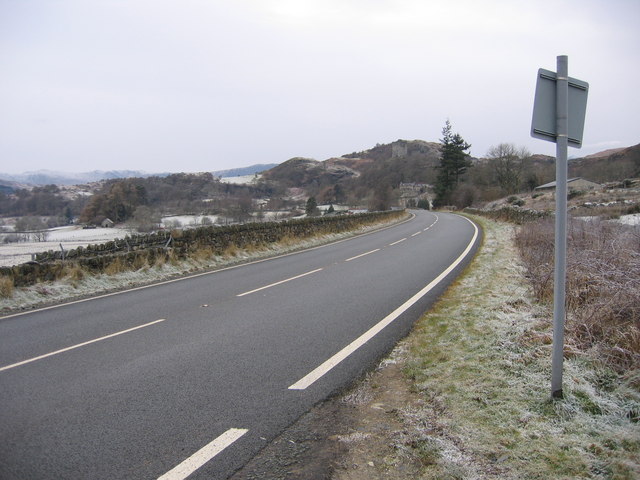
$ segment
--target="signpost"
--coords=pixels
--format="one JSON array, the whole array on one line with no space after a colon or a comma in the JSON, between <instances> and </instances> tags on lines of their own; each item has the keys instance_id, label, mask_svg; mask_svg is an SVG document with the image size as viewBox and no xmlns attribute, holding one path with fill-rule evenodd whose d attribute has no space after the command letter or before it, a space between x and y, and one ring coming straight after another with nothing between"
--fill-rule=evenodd
<instances>
[{"instance_id":1,"label":"signpost","mask_svg":"<svg viewBox=\"0 0 640 480\"><path fill-rule=\"evenodd\" d=\"M557 56L557 74L543 69L539 69L534 103L531 136L556 143L556 195L555 240L554 303L552 370L551 390L553 398L563 398L562 385L565 309L567 225L567 178L568 174L567 155L568 145L581 148L588 90L588 83L568 77L568 56Z\"/></svg>"}]
</instances>

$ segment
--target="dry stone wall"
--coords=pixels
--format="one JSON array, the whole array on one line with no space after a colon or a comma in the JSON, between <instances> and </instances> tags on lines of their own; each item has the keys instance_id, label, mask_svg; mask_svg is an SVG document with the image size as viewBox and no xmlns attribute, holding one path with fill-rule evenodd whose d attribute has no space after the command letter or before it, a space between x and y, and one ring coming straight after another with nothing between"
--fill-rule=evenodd
<instances>
[{"instance_id":1,"label":"dry stone wall","mask_svg":"<svg viewBox=\"0 0 640 480\"><path fill-rule=\"evenodd\" d=\"M79 248L64 252L58 251L50 251L36 255L36 261L10 267L0 267L0 277L10 277L16 287L32 285L40 282L53 281L64 277L74 269L79 268L86 272L100 273L112 270L138 269L146 265L153 265L163 261L185 259L202 249L206 249L219 256L231 247L240 248L266 246L287 238L302 239L316 235L337 233L353 230L359 227L385 220L391 220L405 214L401 211L390 211L350 215L310 218L280 222L256 223L219 227L211 226L185 230L176 230L151 234L127 236L123 239Z\"/></svg>"}]
</instances>

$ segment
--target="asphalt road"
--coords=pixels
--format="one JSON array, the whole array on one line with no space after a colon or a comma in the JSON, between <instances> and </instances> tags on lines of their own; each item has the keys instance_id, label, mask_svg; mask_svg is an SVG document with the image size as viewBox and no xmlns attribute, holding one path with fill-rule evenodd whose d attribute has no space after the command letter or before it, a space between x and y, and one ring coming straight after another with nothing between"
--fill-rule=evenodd
<instances>
[{"instance_id":1,"label":"asphalt road","mask_svg":"<svg viewBox=\"0 0 640 480\"><path fill-rule=\"evenodd\" d=\"M0 480L81 479L225 479L248 461L272 439L316 403L349 384L378 361L403 336L471 258L481 238L477 228L463 216L417 211L415 218L391 228L308 251L76 303L0 319Z\"/></svg>"}]
</instances>

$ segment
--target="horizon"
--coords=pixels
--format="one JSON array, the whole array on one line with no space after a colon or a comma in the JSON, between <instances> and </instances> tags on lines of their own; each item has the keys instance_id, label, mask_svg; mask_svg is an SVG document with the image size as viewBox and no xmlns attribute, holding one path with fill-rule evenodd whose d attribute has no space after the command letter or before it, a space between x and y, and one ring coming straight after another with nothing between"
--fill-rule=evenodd
<instances>
[{"instance_id":1,"label":"horizon","mask_svg":"<svg viewBox=\"0 0 640 480\"><path fill-rule=\"evenodd\" d=\"M0 0L0 62L4 67L0 82L0 169L8 173L46 168L61 170L215 171L260 163L277 163L296 156L323 160L401 138L439 138L446 120L470 144L473 157L482 157L493 146L506 142L543 154L554 154L555 144L531 138L530 133L537 69L555 70L557 55L568 55L570 76L590 83L582 151L570 155L583 155L632 144L637 140L636 112L640 110L640 96L635 94L640 78L638 57L640 5L636 0L535 2L453 0L442 4L417 0L365 2L361 0L248 0L241 2L146 0L103 2L29 0L18 2Z\"/></svg>"},{"instance_id":2,"label":"horizon","mask_svg":"<svg viewBox=\"0 0 640 480\"><path fill-rule=\"evenodd\" d=\"M71 176L95 173L128 172L143 174L147 176L151 176L166 175L184 173L188 174L209 173L224 172L222 171L245 169L261 165L279 165L295 158L306 158L321 162L336 158L340 158L351 153L344 153L340 156L335 156L320 160L308 157L295 156L279 162L263 163L257 163L246 165L213 170L188 171L184 170L168 171L149 171L129 168L115 169L97 169L73 171L65 170L56 170L49 168L43 168L36 170L29 170L17 172L0 171L0 180L12 181L10 177L14 177L25 176L31 174L58 174ZM610 150L624 150L640 144L639 142L631 145L604 149L587 154L573 155L569 155L568 160L580 159L606 152ZM400 141L424 141L428 143L440 143L416 139L411 140L399 139L387 144L377 144L361 151L366 151L376 147L376 145L386 145ZM555 155L535 152L530 152L531 156L541 155L555 158ZM486 158L486 156L481 156L477 157L472 155L471 156L478 159ZM574 149L573 150L582 153L582 149Z\"/></svg>"}]
</instances>

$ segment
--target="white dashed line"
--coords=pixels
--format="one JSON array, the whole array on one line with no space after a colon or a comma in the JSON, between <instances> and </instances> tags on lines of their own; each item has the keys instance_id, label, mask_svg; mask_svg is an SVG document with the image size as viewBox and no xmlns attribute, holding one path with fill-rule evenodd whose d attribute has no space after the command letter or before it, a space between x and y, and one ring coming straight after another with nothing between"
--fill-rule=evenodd
<instances>
[{"instance_id":1,"label":"white dashed line","mask_svg":"<svg viewBox=\"0 0 640 480\"><path fill-rule=\"evenodd\" d=\"M161 322L165 321L165 319L160 319L155 321L125 330L111 334L98 338L68 347L35 357L9 365L0 368L0 372L6 370L13 368L39 360L62 353L84 346L104 340L127 333Z\"/></svg>"},{"instance_id":2,"label":"white dashed line","mask_svg":"<svg viewBox=\"0 0 640 480\"><path fill-rule=\"evenodd\" d=\"M355 256L345 260L345 262L348 262L362 257L376 252L380 251L380 248L367 252L356 256Z\"/></svg>"},{"instance_id":3,"label":"white dashed line","mask_svg":"<svg viewBox=\"0 0 640 480\"><path fill-rule=\"evenodd\" d=\"M303 277L323 270L323 268L319 268L309 272L285 279L262 287L236 295L237 297L241 297L279 285L285 283L298 279Z\"/></svg>"},{"instance_id":4,"label":"white dashed line","mask_svg":"<svg viewBox=\"0 0 640 480\"><path fill-rule=\"evenodd\" d=\"M397 241L390 244L389 245L389 246L393 246L405 241L406 240L408 239L406 237L402 239Z\"/></svg>"}]
</instances>

